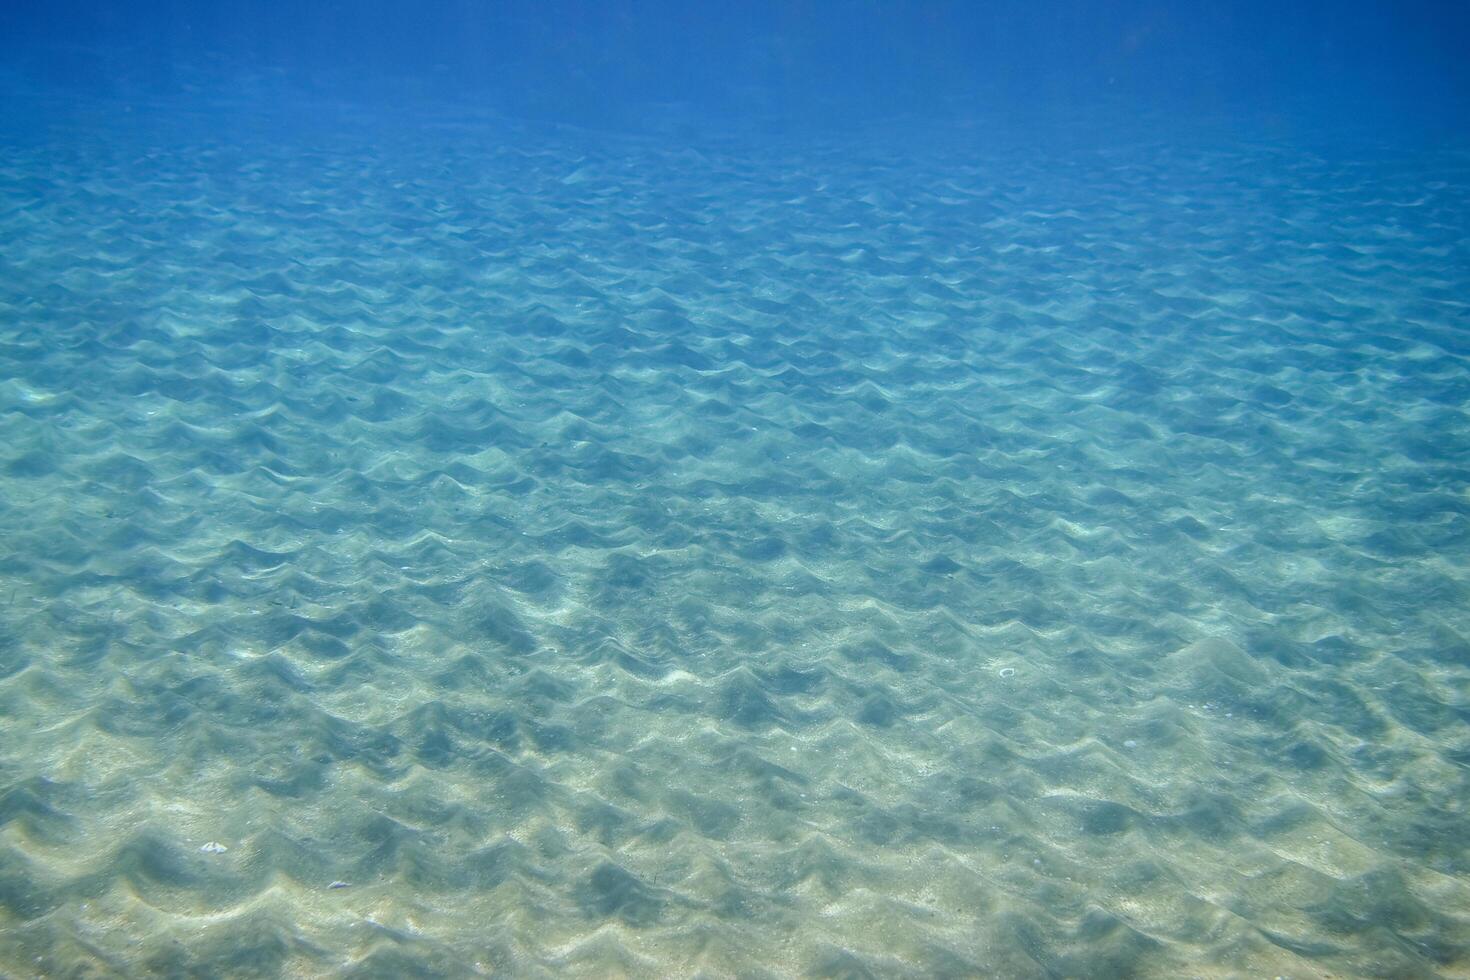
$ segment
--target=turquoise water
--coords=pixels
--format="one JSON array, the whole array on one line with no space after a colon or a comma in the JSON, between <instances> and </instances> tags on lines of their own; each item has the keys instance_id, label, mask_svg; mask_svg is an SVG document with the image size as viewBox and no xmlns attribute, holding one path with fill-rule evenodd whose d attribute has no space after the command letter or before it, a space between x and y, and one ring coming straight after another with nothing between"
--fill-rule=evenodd
<instances>
[{"instance_id":1,"label":"turquoise water","mask_svg":"<svg viewBox=\"0 0 1470 980\"><path fill-rule=\"evenodd\" d=\"M113 129L103 117L0 147L0 971L9 976L1455 976L1470 970L1470 467L1470 242L1466 222L1470 155L1445 151L1346 154L1269 142L990 143L977 131L905 140L613 140L497 123L422 127L396 139Z\"/></svg>"}]
</instances>

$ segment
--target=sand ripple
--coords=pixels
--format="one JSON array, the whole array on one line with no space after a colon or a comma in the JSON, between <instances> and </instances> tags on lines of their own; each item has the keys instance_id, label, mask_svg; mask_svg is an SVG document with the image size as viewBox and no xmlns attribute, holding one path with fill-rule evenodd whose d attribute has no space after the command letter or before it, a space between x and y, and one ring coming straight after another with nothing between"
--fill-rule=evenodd
<instances>
[{"instance_id":1,"label":"sand ripple","mask_svg":"<svg viewBox=\"0 0 1470 980\"><path fill-rule=\"evenodd\" d=\"M373 144L56 138L0 149L0 719L0 972L65 975L709 975L914 976L1448 975L1470 969L1470 699L1466 176L1464 157L1332 157L1273 147L1001 153L970 139L903 156L866 145L691 149L510 132Z\"/></svg>"}]
</instances>

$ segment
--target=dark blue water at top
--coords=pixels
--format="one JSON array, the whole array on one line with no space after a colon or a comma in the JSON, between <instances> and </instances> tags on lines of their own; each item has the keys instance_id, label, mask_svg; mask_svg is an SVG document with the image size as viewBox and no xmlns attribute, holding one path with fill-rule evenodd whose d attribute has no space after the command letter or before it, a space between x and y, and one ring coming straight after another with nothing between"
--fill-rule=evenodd
<instances>
[{"instance_id":1,"label":"dark blue water at top","mask_svg":"<svg viewBox=\"0 0 1470 980\"><path fill-rule=\"evenodd\" d=\"M0 49L8 73L85 96L109 93L176 93L208 86L231 88L255 79L262 99L289 99L293 91L373 103L446 100L539 119L636 131L675 109L701 128L770 123L799 129L884 119L1068 119L1088 113L1146 117L1164 130L1202 116L1285 132L1339 128L1404 136L1462 136L1470 110L1470 10L1455 2L1176 3L1147 0L964 3L768 2L713 4L586 2L307 3L87 2L9 4L0 18Z\"/></svg>"}]
</instances>

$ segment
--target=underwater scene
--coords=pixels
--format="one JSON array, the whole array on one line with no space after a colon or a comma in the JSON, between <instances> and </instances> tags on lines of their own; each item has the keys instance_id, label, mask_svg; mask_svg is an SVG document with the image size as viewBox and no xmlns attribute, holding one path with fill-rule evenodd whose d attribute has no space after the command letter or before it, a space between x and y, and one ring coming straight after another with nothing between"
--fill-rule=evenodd
<instances>
[{"instance_id":1,"label":"underwater scene","mask_svg":"<svg viewBox=\"0 0 1470 980\"><path fill-rule=\"evenodd\" d=\"M1138 107L1038 115L979 102L928 117L822 106L797 79L742 117L705 98L646 110L616 93L577 117L565 89L543 104L455 105L428 91L389 105L267 73L67 82L85 64L117 73L95 36L65 56L34 22L7 47L0 132L0 977L1450 977L1470 975L1470 151L1460 120L1388 130Z\"/></svg>"}]
</instances>

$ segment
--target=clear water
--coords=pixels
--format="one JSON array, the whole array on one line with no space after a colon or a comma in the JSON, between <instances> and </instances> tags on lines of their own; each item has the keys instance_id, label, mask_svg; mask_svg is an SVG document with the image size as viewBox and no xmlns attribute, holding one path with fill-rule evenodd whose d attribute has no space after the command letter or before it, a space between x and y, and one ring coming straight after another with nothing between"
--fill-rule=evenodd
<instances>
[{"instance_id":1,"label":"clear water","mask_svg":"<svg viewBox=\"0 0 1470 980\"><path fill-rule=\"evenodd\" d=\"M1455 976L1470 970L1470 339L1469 154L1449 146L1403 151L1224 137L994 140L972 127L759 138L619 137L489 118L316 133L218 127L219 106L171 104L135 126L121 109L25 129L0 149L0 966L4 976Z\"/></svg>"}]
</instances>

